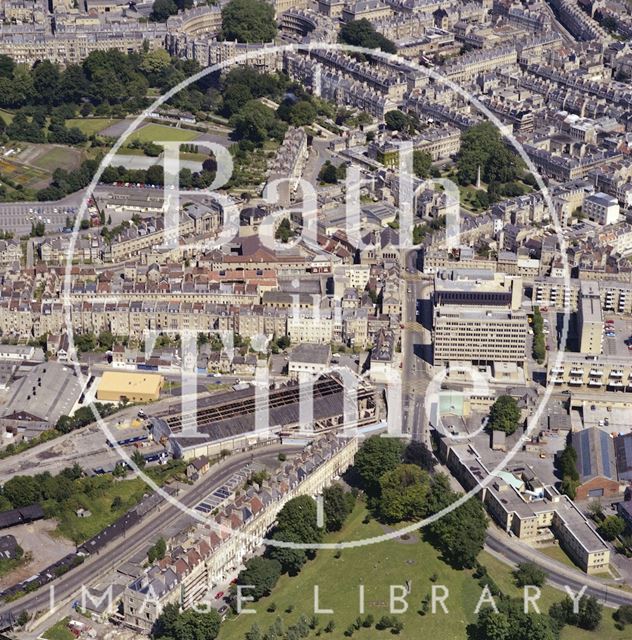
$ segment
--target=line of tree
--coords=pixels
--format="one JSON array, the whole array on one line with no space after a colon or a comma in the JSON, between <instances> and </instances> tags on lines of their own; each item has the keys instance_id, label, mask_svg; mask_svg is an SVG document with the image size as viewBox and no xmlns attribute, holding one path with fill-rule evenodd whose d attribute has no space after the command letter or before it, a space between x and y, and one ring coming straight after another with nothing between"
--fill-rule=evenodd
<instances>
[{"instance_id":1,"label":"line of tree","mask_svg":"<svg viewBox=\"0 0 632 640\"><path fill-rule=\"evenodd\" d=\"M560 488L561 492L573 499L575 498L576 490L579 485L579 473L577 467L577 463L578 459L577 452L570 442L569 442L561 453L556 456L555 463L556 467L561 478L561 483Z\"/></svg>"},{"instance_id":2,"label":"line of tree","mask_svg":"<svg viewBox=\"0 0 632 640\"><path fill-rule=\"evenodd\" d=\"M546 352L545 339L543 331L544 326L542 314L541 313L539 307L534 307L533 314L532 327L534 336L532 353L534 358L539 364L543 363L546 356Z\"/></svg>"},{"instance_id":3,"label":"line of tree","mask_svg":"<svg viewBox=\"0 0 632 640\"><path fill-rule=\"evenodd\" d=\"M324 532L339 531L355 506L355 493L344 490L341 484L334 484L323 491L324 511L324 529L318 526L316 502L309 496L299 496L288 501L278 514L276 525L272 532L272 539L299 544L313 544L321 542ZM316 552L302 549L280 547L269 545L263 556L256 556L247 561L237 580L237 585L252 585L253 587L243 594L258 600L270 594L282 574L297 575L307 560L315 557Z\"/></svg>"}]
</instances>

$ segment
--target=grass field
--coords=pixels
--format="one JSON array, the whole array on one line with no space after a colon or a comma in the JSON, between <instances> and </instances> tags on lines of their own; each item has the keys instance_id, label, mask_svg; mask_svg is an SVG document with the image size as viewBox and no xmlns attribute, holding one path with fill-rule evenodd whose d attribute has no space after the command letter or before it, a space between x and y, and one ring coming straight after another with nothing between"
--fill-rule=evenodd
<instances>
[{"instance_id":1,"label":"grass field","mask_svg":"<svg viewBox=\"0 0 632 640\"><path fill-rule=\"evenodd\" d=\"M13 120L14 119L14 115L12 112L4 110L5 109L0 109L0 116L4 121L6 124L10 124Z\"/></svg>"},{"instance_id":2,"label":"grass field","mask_svg":"<svg viewBox=\"0 0 632 640\"><path fill-rule=\"evenodd\" d=\"M457 571L446 565L431 545L415 536L406 541L394 540L372 546L343 550L337 559L335 551L321 550L315 560L308 563L297 577L282 576L272 594L256 603L247 603L247 607L257 610L257 615L243 615L225 620L220 633L220 640L241 640L255 622L264 633L279 616L287 627L296 623L302 614L309 618L314 612L314 584L319 586L320 607L334 609L334 615L319 614L318 627L323 627L333 618L337 629L323 637L342 638L345 630L358 616L358 584L365 586L365 613L373 615L376 621L382 616L389 614L389 585L405 585L407 580L411 580L411 592L408 598L409 610L398 618L405 624L399 637L408 640L416 640L421 637L439 640L466 640L467 626L475 620L474 610L481 594L481 588L470 571ZM357 507L341 533L328 537L327 541L360 539L382 534L383 528L374 521L364 524L365 509ZM611 610L604 609L604 618L597 632L591 634L574 628L565 628L560 640L629 640L629 633L616 631L611 616ZM484 551L479 559L487 568L490 575L504 592L511 596L522 597L522 593L514 584L510 568ZM431 591L433 581L448 588L447 615L438 606L436 614L427 613L423 618L419 613L421 602ZM365 640L391 637L390 630L362 629L354 632L353 637ZM561 593L550 586L542 589L541 610L545 612L552 603L562 598ZM277 611L266 611L273 602Z\"/></svg>"},{"instance_id":3,"label":"grass field","mask_svg":"<svg viewBox=\"0 0 632 640\"><path fill-rule=\"evenodd\" d=\"M51 173L58 168L69 170L77 168L80 164L82 159L82 155L81 151L71 147L62 147L54 146L52 147L42 146L42 152L33 159L30 163L34 166Z\"/></svg>"},{"instance_id":4,"label":"grass field","mask_svg":"<svg viewBox=\"0 0 632 640\"><path fill-rule=\"evenodd\" d=\"M561 547L556 545L552 546L540 548L539 549L540 552L557 561L570 567L577 568L577 566Z\"/></svg>"},{"instance_id":5,"label":"grass field","mask_svg":"<svg viewBox=\"0 0 632 640\"><path fill-rule=\"evenodd\" d=\"M138 140L142 142L176 141L185 142L191 142L200 136L200 132L162 125L156 124L148 124L130 136L128 143L132 140Z\"/></svg>"},{"instance_id":6,"label":"grass field","mask_svg":"<svg viewBox=\"0 0 632 640\"><path fill-rule=\"evenodd\" d=\"M68 624L70 619L67 617L58 622L43 633L42 637L48 640L75 640L75 637L68 627Z\"/></svg>"},{"instance_id":7,"label":"grass field","mask_svg":"<svg viewBox=\"0 0 632 640\"><path fill-rule=\"evenodd\" d=\"M102 476L95 478L87 478L81 481L84 487L84 492L76 494L72 499L72 505L67 505L59 516L59 525L55 532L79 544L83 542L99 532L122 515L130 508L139 502L143 495L148 490L146 485L141 479L134 479L115 481L108 477ZM80 517L74 512L81 507L91 512L90 517ZM88 483L99 483L97 490L89 490ZM120 497L120 504L113 509L113 502L116 497Z\"/></svg>"},{"instance_id":8,"label":"grass field","mask_svg":"<svg viewBox=\"0 0 632 640\"><path fill-rule=\"evenodd\" d=\"M100 133L103 130L119 121L118 119L106 118L77 118L73 119L66 120L66 128L78 127L85 135L89 136Z\"/></svg>"}]
</instances>

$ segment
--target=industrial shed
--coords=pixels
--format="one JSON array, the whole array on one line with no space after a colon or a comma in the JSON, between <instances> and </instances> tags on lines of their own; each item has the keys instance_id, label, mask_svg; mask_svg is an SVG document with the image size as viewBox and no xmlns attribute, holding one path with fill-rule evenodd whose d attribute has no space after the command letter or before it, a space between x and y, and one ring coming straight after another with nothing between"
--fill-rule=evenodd
<instances>
[{"instance_id":1,"label":"industrial shed","mask_svg":"<svg viewBox=\"0 0 632 640\"><path fill-rule=\"evenodd\" d=\"M118 402L126 399L131 402L151 402L159 399L164 380L163 376L158 374L118 372L106 371L99 382L97 393L97 400L102 401Z\"/></svg>"}]
</instances>

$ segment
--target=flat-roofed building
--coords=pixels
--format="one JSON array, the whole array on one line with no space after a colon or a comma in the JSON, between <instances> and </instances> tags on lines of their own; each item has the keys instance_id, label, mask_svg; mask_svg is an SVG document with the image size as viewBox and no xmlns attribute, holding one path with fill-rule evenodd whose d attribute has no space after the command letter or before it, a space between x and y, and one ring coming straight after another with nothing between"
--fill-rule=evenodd
<instances>
[{"instance_id":1,"label":"flat-roofed building","mask_svg":"<svg viewBox=\"0 0 632 640\"><path fill-rule=\"evenodd\" d=\"M594 392L632 391L632 359L625 355L619 356L601 355L595 356L567 352L559 354L559 363L557 362L558 356L550 359L548 365L547 380L561 390L566 389L584 394L587 390ZM622 399L626 396L622 395Z\"/></svg>"},{"instance_id":2,"label":"flat-roofed building","mask_svg":"<svg viewBox=\"0 0 632 640\"><path fill-rule=\"evenodd\" d=\"M106 371L99 382L97 393L97 400L115 402L119 402L125 399L131 402L151 402L159 399L164 380L162 375L146 373L132 373L116 371Z\"/></svg>"},{"instance_id":3,"label":"flat-roofed building","mask_svg":"<svg viewBox=\"0 0 632 640\"><path fill-rule=\"evenodd\" d=\"M560 545L583 571L589 574L599 573L607 569L610 559L609 547L590 522L567 496L559 494L554 487L541 485L526 468L520 475L502 471L492 474L495 476L478 494L495 522L507 532L528 543L549 542L554 535ZM482 461L479 454L471 444L457 443L444 436L439 443L439 455L466 490L471 490L487 479L491 472Z\"/></svg>"},{"instance_id":4,"label":"flat-roofed building","mask_svg":"<svg viewBox=\"0 0 632 640\"><path fill-rule=\"evenodd\" d=\"M585 198L583 208L583 213L592 221L604 226L614 224L618 222L620 210L618 200L613 196L600 192Z\"/></svg>"},{"instance_id":5,"label":"flat-roofed building","mask_svg":"<svg viewBox=\"0 0 632 640\"><path fill-rule=\"evenodd\" d=\"M512 362L523 365L525 359L528 328L526 313L520 309L522 293L522 281L520 277L510 277L505 274L495 274L490 271L456 271L439 273L435 279L434 306L434 365L446 365L452 361L468 361L480 364L490 364L494 362Z\"/></svg>"},{"instance_id":6,"label":"flat-roofed building","mask_svg":"<svg viewBox=\"0 0 632 640\"><path fill-rule=\"evenodd\" d=\"M597 355L601 353L602 349L603 331L603 319L599 287L597 283L585 281L581 283L579 304L578 309L578 320L580 339L580 353Z\"/></svg>"}]
</instances>

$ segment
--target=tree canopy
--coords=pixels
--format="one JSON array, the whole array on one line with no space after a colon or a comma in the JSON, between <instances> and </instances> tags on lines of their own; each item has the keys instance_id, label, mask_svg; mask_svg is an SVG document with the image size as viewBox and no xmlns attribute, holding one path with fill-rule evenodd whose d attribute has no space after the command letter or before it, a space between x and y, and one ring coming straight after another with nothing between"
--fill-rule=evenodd
<instances>
[{"instance_id":1,"label":"tree canopy","mask_svg":"<svg viewBox=\"0 0 632 640\"><path fill-rule=\"evenodd\" d=\"M221 623L221 618L217 610L210 608L206 611L190 609L178 613L178 606L174 604L168 604L157 620L152 631L153 638L167 638L171 640L214 640L218 635Z\"/></svg>"},{"instance_id":2,"label":"tree canopy","mask_svg":"<svg viewBox=\"0 0 632 640\"><path fill-rule=\"evenodd\" d=\"M371 49L380 49L384 52L394 54L397 50L394 43L376 30L368 20L363 18L363 19L352 21L345 23L340 31L339 38L341 42L351 45Z\"/></svg>"},{"instance_id":3,"label":"tree canopy","mask_svg":"<svg viewBox=\"0 0 632 640\"><path fill-rule=\"evenodd\" d=\"M519 176L522 164L518 156L505 145L498 129L490 122L483 122L472 127L462 134L461 147L457 162L457 175L459 183L464 186L476 183L479 169L483 180L488 184L487 193L481 191L479 195L481 199L480 205L487 207L491 202L495 202L508 188L512 193L522 188L518 185L513 185L513 181Z\"/></svg>"},{"instance_id":4,"label":"tree canopy","mask_svg":"<svg viewBox=\"0 0 632 640\"><path fill-rule=\"evenodd\" d=\"M237 584L242 586L253 585L253 589L244 590L244 594L257 600L271 593L281 574L282 568L280 563L276 560L259 556L255 556L246 562L245 567L239 574Z\"/></svg>"},{"instance_id":5,"label":"tree canopy","mask_svg":"<svg viewBox=\"0 0 632 640\"><path fill-rule=\"evenodd\" d=\"M363 442L355 458L354 467L361 479L366 493L371 496L379 495L380 489L380 479L385 473L394 469L401 462L403 450L402 442L393 438L382 438L378 436L372 436Z\"/></svg>"},{"instance_id":6,"label":"tree canopy","mask_svg":"<svg viewBox=\"0 0 632 640\"><path fill-rule=\"evenodd\" d=\"M514 434L521 416L521 413L516 401L513 397L506 395L502 395L497 398L491 409L489 419L489 429L496 431L503 431L508 435Z\"/></svg>"},{"instance_id":7,"label":"tree canopy","mask_svg":"<svg viewBox=\"0 0 632 640\"><path fill-rule=\"evenodd\" d=\"M272 5L262 0L231 0L222 10L222 35L225 40L235 40L242 43L261 43L273 41L277 33L277 26L274 15L274 9Z\"/></svg>"},{"instance_id":8,"label":"tree canopy","mask_svg":"<svg viewBox=\"0 0 632 640\"><path fill-rule=\"evenodd\" d=\"M380 492L379 511L382 518L389 522L399 522L407 520L419 520L423 518L426 512L426 500L430 485L428 473L416 465L408 464L401 464L382 475L380 479Z\"/></svg>"}]
</instances>

